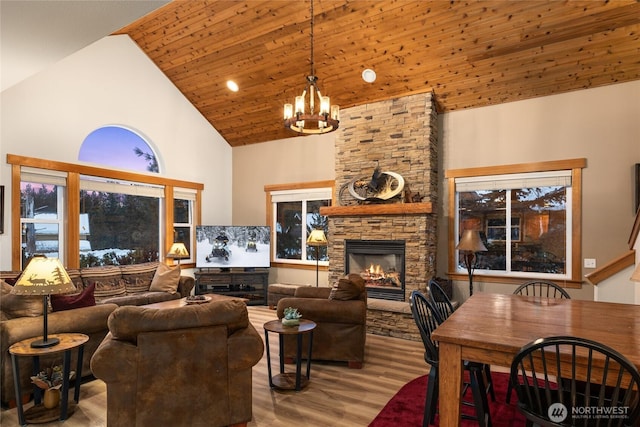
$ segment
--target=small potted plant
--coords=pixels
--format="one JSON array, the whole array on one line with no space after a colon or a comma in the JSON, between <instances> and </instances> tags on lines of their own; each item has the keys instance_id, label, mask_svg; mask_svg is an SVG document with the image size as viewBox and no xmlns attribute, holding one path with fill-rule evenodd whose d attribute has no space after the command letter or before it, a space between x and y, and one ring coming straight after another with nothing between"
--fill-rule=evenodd
<instances>
[{"instance_id":1,"label":"small potted plant","mask_svg":"<svg viewBox=\"0 0 640 427\"><path fill-rule=\"evenodd\" d=\"M299 325L300 321L301 315L296 308L290 307L284 308L284 316L282 320L283 326L295 326Z\"/></svg>"},{"instance_id":2,"label":"small potted plant","mask_svg":"<svg viewBox=\"0 0 640 427\"><path fill-rule=\"evenodd\" d=\"M55 365L42 371L36 376L30 376L32 383L44 391L43 406L48 409L54 408L58 406L60 399L60 389L63 384L63 371L61 365ZM70 380L75 376L75 372L70 372Z\"/></svg>"}]
</instances>

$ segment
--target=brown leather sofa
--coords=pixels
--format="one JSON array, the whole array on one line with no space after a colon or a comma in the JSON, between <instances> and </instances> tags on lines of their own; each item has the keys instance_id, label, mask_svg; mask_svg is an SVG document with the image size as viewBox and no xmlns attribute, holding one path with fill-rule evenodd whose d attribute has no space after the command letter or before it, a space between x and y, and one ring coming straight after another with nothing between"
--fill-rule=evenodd
<instances>
[{"instance_id":1,"label":"brown leather sofa","mask_svg":"<svg viewBox=\"0 0 640 427\"><path fill-rule=\"evenodd\" d=\"M282 318L286 307L295 307L302 314L302 318L314 321L317 325L313 335L312 360L320 360L348 362L349 368L361 368L364 361L366 334L366 325L367 297L363 282L358 282L356 286L349 285L347 279L341 279L339 285L346 285L352 289L342 296L337 295L337 299L329 299L332 292L336 295L336 289L329 288L303 287L297 288L293 297L283 298L278 301L277 310L277 318ZM292 335L284 335L284 354L286 359L293 360L296 354L296 337ZM303 338L303 358L307 358L308 336Z\"/></svg>"},{"instance_id":2,"label":"brown leather sofa","mask_svg":"<svg viewBox=\"0 0 640 427\"><path fill-rule=\"evenodd\" d=\"M164 309L157 309L132 306L119 307L108 317L109 332L91 359L91 368L95 376L105 381L107 388L107 426L128 426L184 425L210 427L246 424L252 417L252 368L263 357L264 345L261 337L249 321L245 303L240 300L228 300Z\"/></svg>"}]
</instances>

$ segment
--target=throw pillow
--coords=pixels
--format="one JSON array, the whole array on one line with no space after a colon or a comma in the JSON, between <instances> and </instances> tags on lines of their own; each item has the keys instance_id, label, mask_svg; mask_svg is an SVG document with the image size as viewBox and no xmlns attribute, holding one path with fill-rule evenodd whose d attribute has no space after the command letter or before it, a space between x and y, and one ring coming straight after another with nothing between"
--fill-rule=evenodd
<instances>
[{"instance_id":1,"label":"throw pillow","mask_svg":"<svg viewBox=\"0 0 640 427\"><path fill-rule=\"evenodd\" d=\"M84 307L92 306L96 305L94 294L95 288L95 284L91 284L83 290L80 294L74 295L51 295L50 299L52 308L54 312L67 310Z\"/></svg>"},{"instance_id":2,"label":"throw pillow","mask_svg":"<svg viewBox=\"0 0 640 427\"><path fill-rule=\"evenodd\" d=\"M366 283L364 279L361 275L352 273L347 276L347 278L353 283L363 292L366 290Z\"/></svg>"},{"instance_id":3,"label":"throw pillow","mask_svg":"<svg viewBox=\"0 0 640 427\"><path fill-rule=\"evenodd\" d=\"M10 294L13 287L3 280L1 284L0 309L8 318L29 317L35 317L43 315L43 300L42 296L27 296Z\"/></svg>"},{"instance_id":4,"label":"throw pillow","mask_svg":"<svg viewBox=\"0 0 640 427\"><path fill-rule=\"evenodd\" d=\"M81 269L82 278L85 288L95 283L95 288L94 295L97 302L112 297L125 295L126 291L124 282L121 274L120 267L116 266L104 266L100 267L91 267Z\"/></svg>"},{"instance_id":5,"label":"throw pillow","mask_svg":"<svg viewBox=\"0 0 640 427\"><path fill-rule=\"evenodd\" d=\"M359 275L351 274L345 278L341 278L333 287L329 296L329 300L344 300L342 301L359 299L364 290L365 284L364 280Z\"/></svg>"},{"instance_id":6,"label":"throw pillow","mask_svg":"<svg viewBox=\"0 0 640 427\"><path fill-rule=\"evenodd\" d=\"M149 288L155 273L159 264L158 262L150 262L141 264L125 265L121 266L122 278L123 278L127 294L135 294L149 291Z\"/></svg>"},{"instance_id":7,"label":"throw pillow","mask_svg":"<svg viewBox=\"0 0 640 427\"><path fill-rule=\"evenodd\" d=\"M171 268L165 264L159 263L149 289L149 291L163 292L167 292L174 295L177 291L180 277L180 268Z\"/></svg>"}]
</instances>

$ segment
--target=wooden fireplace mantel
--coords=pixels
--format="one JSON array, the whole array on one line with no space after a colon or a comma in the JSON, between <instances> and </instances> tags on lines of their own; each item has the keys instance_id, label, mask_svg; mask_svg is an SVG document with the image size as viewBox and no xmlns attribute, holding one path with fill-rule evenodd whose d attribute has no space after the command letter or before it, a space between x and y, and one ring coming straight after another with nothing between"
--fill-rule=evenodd
<instances>
[{"instance_id":1,"label":"wooden fireplace mantel","mask_svg":"<svg viewBox=\"0 0 640 427\"><path fill-rule=\"evenodd\" d=\"M332 206L320 208L320 214L324 216L359 216L382 215L411 215L432 214L432 202L423 202L421 203L405 203L383 204L372 204L348 206Z\"/></svg>"}]
</instances>

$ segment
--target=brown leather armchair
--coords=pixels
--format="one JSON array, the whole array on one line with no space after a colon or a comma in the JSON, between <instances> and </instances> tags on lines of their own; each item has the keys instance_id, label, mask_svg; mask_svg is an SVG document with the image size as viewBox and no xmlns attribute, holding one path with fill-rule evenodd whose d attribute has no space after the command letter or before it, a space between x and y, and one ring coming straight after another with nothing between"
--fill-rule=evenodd
<instances>
[{"instance_id":1,"label":"brown leather armchair","mask_svg":"<svg viewBox=\"0 0 640 427\"><path fill-rule=\"evenodd\" d=\"M354 278L352 283L357 282L356 286L351 288L349 299L329 299L331 292L335 293L337 289L327 288L299 287L295 292L294 297L283 298L278 301L277 310L277 318L282 318L286 307L295 307L302 314L302 318L314 321L317 325L313 337L312 360L347 361L350 368L361 368L364 361L366 334L366 326L367 298L364 283L358 280L359 276L349 275ZM284 355L287 360L294 360L296 353L296 337L292 335L284 335ZM308 338L306 335L303 339L303 358L307 358ZM350 280L341 279L339 285L341 286ZM358 291L354 292L357 287Z\"/></svg>"},{"instance_id":2,"label":"brown leather armchair","mask_svg":"<svg viewBox=\"0 0 640 427\"><path fill-rule=\"evenodd\" d=\"M109 332L91 359L91 368L95 376L107 383L107 426L121 426L183 425L212 427L245 424L252 419L252 368L262 358L264 345L261 337L249 321L246 306L241 300L229 300L165 309L157 309L134 306L118 307L108 319Z\"/></svg>"}]
</instances>

